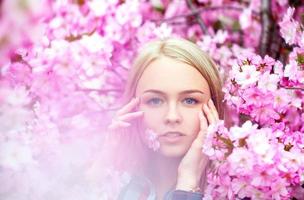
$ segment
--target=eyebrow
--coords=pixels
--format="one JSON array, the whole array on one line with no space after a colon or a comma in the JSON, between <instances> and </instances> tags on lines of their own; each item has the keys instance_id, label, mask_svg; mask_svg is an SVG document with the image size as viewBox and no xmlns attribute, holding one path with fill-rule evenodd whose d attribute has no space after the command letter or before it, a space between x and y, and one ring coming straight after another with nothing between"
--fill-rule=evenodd
<instances>
[{"instance_id":1,"label":"eyebrow","mask_svg":"<svg viewBox=\"0 0 304 200\"><path fill-rule=\"evenodd\" d=\"M185 90L179 93L182 94L197 93L205 94L205 93L199 90L194 89L192 90ZM156 93L160 94L165 95L165 92L158 90L152 89L148 89L150 90L145 90L144 93L150 92L155 93Z\"/></svg>"}]
</instances>

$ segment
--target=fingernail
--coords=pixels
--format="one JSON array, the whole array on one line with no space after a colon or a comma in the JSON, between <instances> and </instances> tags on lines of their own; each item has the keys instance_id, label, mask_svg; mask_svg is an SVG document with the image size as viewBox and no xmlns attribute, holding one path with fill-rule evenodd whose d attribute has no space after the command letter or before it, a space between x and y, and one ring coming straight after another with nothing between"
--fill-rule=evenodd
<instances>
[{"instance_id":1,"label":"fingernail","mask_svg":"<svg viewBox=\"0 0 304 200\"><path fill-rule=\"evenodd\" d=\"M203 118L203 112L201 110L199 113L199 117L202 118Z\"/></svg>"},{"instance_id":2,"label":"fingernail","mask_svg":"<svg viewBox=\"0 0 304 200\"><path fill-rule=\"evenodd\" d=\"M209 99L209 103L210 105L214 104L212 99Z\"/></svg>"},{"instance_id":3,"label":"fingernail","mask_svg":"<svg viewBox=\"0 0 304 200\"><path fill-rule=\"evenodd\" d=\"M206 109L208 109L208 106L205 104L203 104L203 107Z\"/></svg>"}]
</instances>

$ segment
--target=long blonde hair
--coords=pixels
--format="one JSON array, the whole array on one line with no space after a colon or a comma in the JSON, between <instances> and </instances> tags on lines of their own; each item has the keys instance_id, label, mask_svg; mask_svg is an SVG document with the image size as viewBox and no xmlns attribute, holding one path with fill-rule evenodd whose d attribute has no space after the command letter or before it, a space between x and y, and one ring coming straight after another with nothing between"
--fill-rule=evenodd
<instances>
[{"instance_id":1,"label":"long blonde hair","mask_svg":"<svg viewBox=\"0 0 304 200\"><path fill-rule=\"evenodd\" d=\"M209 86L211 97L219 113L220 118L223 118L222 93L222 86L217 67L213 60L195 44L185 39L175 38L170 38L168 39L152 41L139 50L137 55L130 70L121 103L124 104L128 103L135 95L137 84L147 66L155 60L163 56L175 59L190 65L198 70L206 80ZM117 167L119 165L121 170L128 170L132 172L139 172L145 158L142 142L140 140L138 130L139 132L138 124L135 122L125 133L121 133L119 141L116 141L119 150L115 149L116 153L119 154L116 160Z\"/></svg>"}]
</instances>

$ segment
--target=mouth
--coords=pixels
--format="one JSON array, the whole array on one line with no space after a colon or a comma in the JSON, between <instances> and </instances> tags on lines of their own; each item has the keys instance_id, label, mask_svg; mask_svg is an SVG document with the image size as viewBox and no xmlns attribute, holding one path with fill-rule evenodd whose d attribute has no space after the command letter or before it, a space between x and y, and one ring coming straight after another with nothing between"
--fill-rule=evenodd
<instances>
[{"instance_id":1,"label":"mouth","mask_svg":"<svg viewBox=\"0 0 304 200\"><path fill-rule=\"evenodd\" d=\"M162 136L171 137L184 136L186 135L182 133L177 131L169 131L171 132L167 132L161 135Z\"/></svg>"},{"instance_id":2,"label":"mouth","mask_svg":"<svg viewBox=\"0 0 304 200\"><path fill-rule=\"evenodd\" d=\"M159 139L165 142L174 143L179 142L185 135L186 137L186 135L180 132L167 132L163 134L162 134Z\"/></svg>"}]
</instances>

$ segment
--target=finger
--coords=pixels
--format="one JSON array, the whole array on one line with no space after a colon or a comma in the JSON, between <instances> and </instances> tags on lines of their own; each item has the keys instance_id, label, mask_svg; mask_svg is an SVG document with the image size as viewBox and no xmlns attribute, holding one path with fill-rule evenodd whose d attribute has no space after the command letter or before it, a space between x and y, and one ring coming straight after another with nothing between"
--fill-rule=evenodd
<instances>
[{"instance_id":1,"label":"finger","mask_svg":"<svg viewBox=\"0 0 304 200\"><path fill-rule=\"evenodd\" d=\"M219 115L214 103L212 100L213 99L209 99L208 103L209 107L210 108L212 113L213 113L213 115L217 121L219 119Z\"/></svg>"},{"instance_id":2,"label":"finger","mask_svg":"<svg viewBox=\"0 0 304 200\"><path fill-rule=\"evenodd\" d=\"M216 122L216 118L211 111L209 107L205 104L203 106L203 110L206 116L209 123L209 125Z\"/></svg>"},{"instance_id":3,"label":"finger","mask_svg":"<svg viewBox=\"0 0 304 200\"><path fill-rule=\"evenodd\" d=\"M121 115L131 112L136 106L139 102L139 98L137 97L138 98L133 98L129 103L124 106L118 111L117 112L118 117L120 115Z\"/></svg>"},{"instance_id":4,"label":"finger","mask_svg":"<svg viewBox=\"0 0 304 200\"><path fill-rule=\"evenodd\" d=\"M203 112L204 111L200 111L199 114L200 126L200 130L206 131L208 126L208 123L206 117Z\"/></svg>"},{"instance_id":5,"label":"finger","mask_svg":"<svg viewBox=\"0 0 304 200\"><path fill-rule=\"evenodd\" d=\"M138 112L128 113L119 117L118 118L119 121L130 121L139 117L143 116L143 113L145 112L141 111L136 111Z\"/></svg>"},{"instance_id":6,"label":"finger","mask_svg":"<svg viewBox=\"0 0 304 200\"><path fill-rule=\"evenodd\" d=\"M195 140L194 140L192 145L194 145L197 149L201 150L207 130L207 121L202 111L200 111L199 114L200 126L200 130Z\"/></svg>"},{"instance_id":7,"label":"finger","mask_svg":"<svg viewBox=\"0 0 304 200\"><path fill-rule=\"evenodd\" d=\"M115 120L113 120L109 127L109 130L112 131L113 131L119 128L125 128L130 126L131 124L126 122Z\"/></svg>"},{"instance_id":8,"label":"finger","mask_svg":"<svg viewBox=\"0 0 304 200\"><path fill-rule=\"evenodd\" d=\"M118 127L127 127L131 126L131 124L127 122L122 121L118 121L117 123Z\"/></svg>"}]
</instances>

